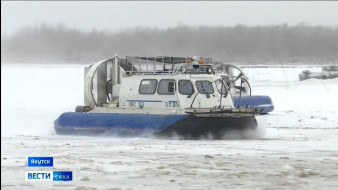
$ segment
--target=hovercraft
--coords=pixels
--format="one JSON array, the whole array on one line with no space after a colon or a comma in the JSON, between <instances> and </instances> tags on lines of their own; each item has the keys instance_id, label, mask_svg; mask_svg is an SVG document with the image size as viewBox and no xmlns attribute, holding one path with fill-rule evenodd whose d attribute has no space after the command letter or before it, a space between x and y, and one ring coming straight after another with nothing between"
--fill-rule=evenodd
<instances>
[{"instance_id":1,"label":"hovercraft","mask_svg":"<svg viewBox=\"0 0 338 190\"><path fill-rule=\"evenodd\" d=\"M60 115L54 122L56 134L71 134L88 135L111 134L121 136L137 136L146 134L169 137L178 136L187 139L193 139L209 137L220 139L229 131L241 131L258 127L255 115L260 113L259 109L252 107L246 99L251 97L251 90L250 85L246 79L238 77L241 81L240 86L232 86L231 79L227 73L217 69L211 58L196 57L172 57L168 56L146 57L129 56L122 58L116 57L98 62L84 69L84 105L75 107L75 112L67 112ZM231 92L232 88L236 88L241 93L235 100ZM240 96L246 91L250 91L247 96ZM241 106L234 106L237 99Z\"/></svg>"}]
</instances>

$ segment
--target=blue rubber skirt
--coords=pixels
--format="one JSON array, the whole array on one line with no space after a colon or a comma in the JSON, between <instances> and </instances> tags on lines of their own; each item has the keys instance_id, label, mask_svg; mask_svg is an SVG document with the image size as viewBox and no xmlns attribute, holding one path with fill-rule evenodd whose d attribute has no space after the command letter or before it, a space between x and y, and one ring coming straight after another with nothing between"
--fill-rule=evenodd
<instances>
[{"instance_id":1,"label":"blue rubber skirt","mask_svg":"<svg viewBox=\"0 0 338 190\"><path fill-rule=\"evenodd\" d=\"M100 134L104 133L111 132L117 135L137 135L148 132L159 131L164 129L174 124L187 117L187 114L181 115L170 115L148 114L130 114L108 113L89 113L71 112L67 112L60 115L54 123L56 132L59 134L76 134L77 132L81 132L81 134L88 132L88 134Z\"/></svg>"},{"instance_id":2,"label":"blue rubber skirt","mask_svg":"<svg viewBox=\"0 0 338 190\"><path fill-rule=\"evenodd\" d=\"M147 137L146 136L172 137L177 135L185 138L186 139L198 139L207 136L211 136L216 139L221 139L225 133L236 130L239 131L243 131L247 129L255 129L257 126L257 122L254 114L243 112L231 113L233 112L223 113L211 113L193 114L171 115L145 114L132 114L110 113L91 113L67 112L60 115L60 116L55 122L55 130L57 134L78 135L94 135L139 136Z\"/></svg>"},{"instance_id":3,"label":"blue rubber skirt","mask_svg":"<svg viewBox=\"0 0 338 190\"><path fill-rule=\"evenodd\" d=\"M239 96L233 96L234 104L235 107L237 108L239 105L240 102L240 107L244 107L248 106L258 110L262 114L266 114L269 112L273 111L274 107L274 106L270 97L268 96L250 96L252 97L247 96L243 96L242 95L241 100Z\"/></svg>"}]
</instances>

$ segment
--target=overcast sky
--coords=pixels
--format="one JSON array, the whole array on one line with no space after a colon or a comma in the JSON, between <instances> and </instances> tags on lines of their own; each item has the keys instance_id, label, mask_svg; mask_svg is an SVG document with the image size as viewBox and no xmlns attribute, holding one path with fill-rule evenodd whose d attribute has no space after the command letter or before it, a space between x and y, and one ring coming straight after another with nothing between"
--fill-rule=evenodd
<instances>
[{"instance_id":1,"label":"overcast sky","mask_svg":"<svg viewBox=\"0 0 338 190\"><path fill-rule=\"evenodd\" d=\"M215 26L232 26L237 24L256 25L263 25L287 23L291 26L302 22L311 25L338 26L338 2L326 1L328 2L312 1L307 2L303 1L292 2L288 1L274 2L259 1L247 2L242 1L238 2L222 2L216 1L212 2L190 1L181 2L171 1L160 2L152 1L137 2L133 1L126 2L122 1L99 1L101 2L87 1L79 2L73 1L69 2L65 1L57 2L15 2L1 1L1 31L10 34L24 26L32 26L44 23L56 25L61 23L67 26L88 31L93 29L117 31L138 26L163 28L174 27L180 24L196 26L200 25Z\"/></svg>"}]
</instances>

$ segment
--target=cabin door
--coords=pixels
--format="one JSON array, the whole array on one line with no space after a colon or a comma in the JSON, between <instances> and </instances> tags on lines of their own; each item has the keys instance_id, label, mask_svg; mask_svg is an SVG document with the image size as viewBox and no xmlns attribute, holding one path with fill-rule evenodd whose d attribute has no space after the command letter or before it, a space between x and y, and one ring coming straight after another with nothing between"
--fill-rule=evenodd
<instances>
[{"instance_id":1,"label":"cabin door","mask_svg":"<svg viewBox=\"0 0 338 190\"><path fill-rule=\"evenodd\" d=\"M211 108L217 106L219 106L219 98L217 90L212 82L208 80L197 80L195 83L198 93L197 98L196 96L197 102L192 106L199 108Z\"/></svg>"}]
</instances>

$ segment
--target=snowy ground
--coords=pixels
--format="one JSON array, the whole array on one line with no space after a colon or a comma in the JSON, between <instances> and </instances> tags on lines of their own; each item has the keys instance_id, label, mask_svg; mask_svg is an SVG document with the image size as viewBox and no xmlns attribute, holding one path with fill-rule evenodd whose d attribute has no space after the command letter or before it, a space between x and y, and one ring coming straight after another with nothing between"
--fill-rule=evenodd
<instances>
[{"instance_id":1,"label":"snowy ground","mask_svg":"<svg viewBox=\"0 0 338 190\"><path fill-rule=\"evenodd\" d=\"M244 68L251 81L254 94L263 94L271 96L275 105L275 111L268 115L257 117L259 125L256 137L252 139L222 140L215 141L211 140L184 141L180 140L165 140L142 138L82 137L54 135L53 122L61 112L72 111L75 106L83 103L83 71L81 65L62 66L58 65L17 65L1 64L1 71L1 184L1 188L6 189L148 189L310 189L338 189L338 79L322 80L314 79L298 82L298 74L304 70L319 71L319 68ZM72 170L74 177L72 182L28 182L24 180L25 172L32 170L44 171L56 170ZM26 156L54 156L54 168L25 168Z\"/></svg>"}]
</instances>

